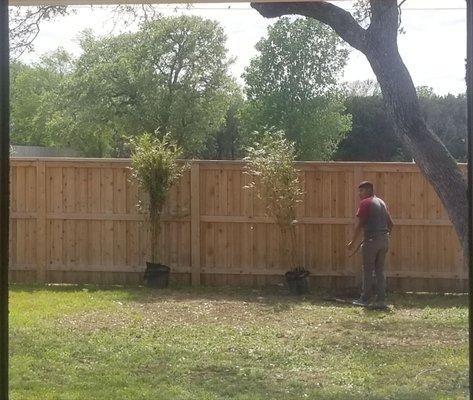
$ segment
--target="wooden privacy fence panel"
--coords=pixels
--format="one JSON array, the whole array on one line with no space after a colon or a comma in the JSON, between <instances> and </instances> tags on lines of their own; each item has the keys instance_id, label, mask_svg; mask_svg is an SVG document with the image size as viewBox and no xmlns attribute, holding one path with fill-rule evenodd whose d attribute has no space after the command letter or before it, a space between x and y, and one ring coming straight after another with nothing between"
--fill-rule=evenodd
<instances>
[{"instance_id":1,"label":"wooden privacy fence panel","mask_svg":"<svg viewBox=\"0 0 473 400\"><path fill-rule=\"evenodd\" d=\"M146 217L136 206L140 199L146 201L131 178L128 160L50 159L13 159L11 173L11 267L13 278L18 280L104 282L126 283L133 274L142 273L147 258L149 239ZM298 163L305 195L297 210L298 253L304 265L315 277L352 277L357 275L361 265L361 256L350 257L345 245L351 236L358 199L356 185L361 180L373 180L378 194L386 200L396 224L387 261L388 275L393 278L451 280L459 282L467 278L458 241L444 209L433 191L414 164L388 163L311 163ZM210 276L221 277L215 281L231 283L228 277L252 277L251 282L265 282L265 277L280 276L288 269L283 263L283 245L279 228L265 215L264 204L249 190L243 188L248 182L242 162L220 161L199 161L193 163L170 193L164 211L162 233L163 262L171 267L173 272L196 284L203 280L211 283ZM429 289L443 290L440 284Z\"/></svg>"}]
</instances>

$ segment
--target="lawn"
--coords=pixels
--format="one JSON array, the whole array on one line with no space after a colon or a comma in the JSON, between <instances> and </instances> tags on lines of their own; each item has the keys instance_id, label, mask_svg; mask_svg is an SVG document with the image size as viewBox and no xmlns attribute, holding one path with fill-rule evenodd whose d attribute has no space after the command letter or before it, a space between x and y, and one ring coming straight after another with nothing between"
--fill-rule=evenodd
<instances>
[{"instance_id":1,"label":"lawn","mask_svg":"<svg viewBox=\"0 0 473 400\"><path fill-rule=\"evenodd\" d=\"M226 288L175 288L158 291L141 288L101 288L90 286L12 286L11 293L11 391L13 400L88 399L178 400L345 399L466 399L468 386L467 296L414 294L390 295L393 311L386 313L326 302L316 295L293 299L280 288L261 290Z\"/></svg>"}]
</instances>

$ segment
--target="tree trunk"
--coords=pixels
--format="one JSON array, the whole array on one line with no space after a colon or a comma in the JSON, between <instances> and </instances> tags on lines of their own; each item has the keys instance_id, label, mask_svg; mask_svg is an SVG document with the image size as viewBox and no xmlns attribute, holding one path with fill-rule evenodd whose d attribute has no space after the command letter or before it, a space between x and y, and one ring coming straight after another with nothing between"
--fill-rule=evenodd
<instances>
[{"instance_id":1,"label":"tree trunk","mask_svg":"<svg viewBox=\"0 0 473 400\"><path fill-rule=\"evenodd\" d=\"M159 246L160 228L160 215L154 212L150 212L150 231L151 263L160 263L160 250Z\"/></svg>"},{"instance_id":2,"label":"tree trunk","mask_svg":"<svg viewBox=\"0 0 473 400\"><path fill-rule=\"evenodd\" d=\"M464 254L468 255L468 213L466 180L456 162L439 139L427 126L421 114L415 87L410 75L400 56L397 43L399 16L397 0L370 0L371 21L368 29L363 29L349 12L326 1L301 3L254 3L250 4L262 15L269 18L296 14L316 19L332 27L343 40L366 56L379 82L387 112L392 122L395 133L405 148L409 151L425 177L432 186L446 209L461 243Z\"/></svg>"},{"instance_id":3,"label":"tree trunk","mask_svg":"<svg viewBox=\"0 0 473 400\"><path fill-rule=\"evenodd\" d=\"M300 269L304 267L306 266L302 266L298 251L297 250L298 246L297 245L297 241L296 228L295 224L291 224L290 228L290 235L291 233L290 242L291 254L293 269Z\"/></svg>"},{"instance_id":4,"label":"tree trunk","mask_svg":"<svg viewBox=\"0 0 473 400\"><path fill-rule=\"evenodd\" d=\"M295 226L293 225L288 226L288 225L280 222L279 226L281 233L282 243L284 254L283 261L286 266L290 268L290 270L295 270L301 267L300 263L298 259L298 255L296 247L296 235Z\"/></svg>"},{"instance_id":5,"label":"tree trunk","mask_svg":"<svg viewBox=\"0 0 473 400\"><path fill-rule=\"evenodd\" d=\"M405 148L414 159L419 168L436 192L446 209L465 252L468 248L468 216L467 193L467 182L456 162L438 137L428 128L422 116L414 84L396 48L392 49L372 44L366 54L381 87L386 108L393 125L395 133Z\"/></svg>"}]
</instances>

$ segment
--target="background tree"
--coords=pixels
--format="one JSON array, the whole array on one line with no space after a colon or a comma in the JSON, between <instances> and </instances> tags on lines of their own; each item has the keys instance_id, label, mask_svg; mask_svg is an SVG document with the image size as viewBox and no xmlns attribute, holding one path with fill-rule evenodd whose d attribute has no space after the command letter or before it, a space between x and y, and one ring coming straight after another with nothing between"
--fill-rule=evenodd
<instances>
[{"instance_id":1,"label":"background tree","mask_svg":"<svg viewBox=\"0 0 473 400\"><path fill-rule=\"evenodd\" d=\"M132 137L144 132L153 132L158 126L154 124L145 122L152 120L152 116L145 114L140 105L140 100L147 95L140 94L139 81L137 75L136 57L134 53L135 34L125 34L100 38L95 38L90 31L84 31L79 39L83 54L75 61L75 67L64 88L64 99L63 106L59 113L58 128L61 123L65 125L63 140L87 156L101 157L106 156L120 156L124 154L128 135Z\"/></svg>"},{"instance_id":2,"label":"background tree","mask_svg":"<svg viewBox=\"0 0 473 400\"><path fill-rule=\"evenodd\" d=\"M206 146L206 150L202 157L209 159L241 159L245 153L245 148L249 143L249 136L242 128L241 111L245 105L245 101L242 94L239 86L235 84L233 93L231 95L231 101L227 110L224 123L217 131L215 135L210 137Z\"/></svg>"},{"instance_id":3,"label":"background tree","mask_svg":"<svg viewBox=\"0 0 473 400\"><path fill-rule=\"evenodd\" d=\"M168 132L183 150L186 157L198 156L205 152L209 138L214 137L223 124L232 98L234 85L228 73L229 62L225 45L226 38L221 27L215 22L197 17L163 18L146 24L139 32L96 38L89 32L83 33L80 43L84 53L74 62L74 67L62 86L61 102L53 113L48 113L50 131L55 132L59 142L77 149L87 156L128 156L128 140L144 132L155 132L158 127L161 136Z\"/></svg>"},{"instance_id":4,"label":"background tree","mask_svg":"<svg viewBox=\"0 0 473 400\"><path fill-rule=\"evenodd\" d=\"M376 87L371 85L367 82L357 82L349 85L348 91L349 94L345 102L347 111L352 117L352 129L340 144L334 158L338 160L355 161L408 161L412 160L403 148L401 143L395 135L384 108L381 95L370 95L376 92ZM444 96L436 95L430 87L419 87L417 89L422 114L431 128L440 138L455 159L462 162L466 161L466 135L467 131L466 110L466 98L464 94L455 96L450 94Z\"/></svg>"},{"instance_id":5,"label":"background tree","mask_svg":"<svg viewBox=\"0 0 473 400\"><path fill-rule=\"evenodd\" d=\"M204 150L206 141L223 123L230 103L233 83L227 71L231 61L227 59L226 38L223 30L217 22L193 16L182 16L174 18L164 18L154 23L146 24L140 35L141 48L138 61L144 68L143 84L149 87L150 83L158 90L154 91L156 97L152 104L147 103L151 108L150 112L156 115L159 128L171 134L187 155L197 155Z\"/></svg>"},{"instance_id":6,"label":"background tree","mask_svg":"<svg viewBox=\"0 0 473 400\"><path fill-rule=\"evenodd\" d=\"M430 127L438 136L456 160L463 162L467 162L467 102L465 94L454 95L450 94L442 96L435 94L432 88L422 87L418 89L419 100L422 114Z\"/></svg>"},{"instance_id":7,"label":"background tree","mask_svg":"<svg viewBox=\"0 0 473 400\"><path fill-rule=\"evenodd\" d=\"M288 139L295 142L298 157L305 160L316 159L321 160L330 159L338 144L350 127L350 118L343 114L344 108L339 89L338 80L346 63L348 52L341 47L341 41L333 31L316 20L301 18L294 20L282 18L269 28L267 37L261 39L256 46L259 54L252 59L244 75L247 104L242 113L243 124L246 131L263 131L266 126L285 131Z\"/></svg>"},{"instance_id":8,"label":"background tree","mask_svg":"<svg viewBox=\"0 0 473 400\"><path fill-rule=\"evenodd\" d=\"M38 145L49 146L58 144L58 139L50 128L54 113L61 100L62 86L70 73L72 68L72 58L65 50L60 49L55 52L41 57L40 61L32 65L27 65L15 60L11 65L11 140L13 144L24 145Z\"/></svg>"},{"instance_id":9,"label":"background tree","mask_svg":"<svg viewBox=\"0 0 473 400\"><path fill-rule=\"evenodd\" d=\"M404 152L402 146L398 139L394 135L392 125L387 118L383 105L383 101L381 96L350 96L345 100L346 112L352 116L352 126L350 131L340 144L334 156L334 160L353 161L412 161Z\"/></svg>"},{"instance_id":10,"label":"background tree","mask_svg":"<svg viewBox=\"0 0 473 400\"><path fill-rule=\"evenodd\" d=\"M362 27L348 11L325 1L317 2L283 3L251 3L253 7L263 16L272 18L295 14L316 19L332 27L342 39L366 56L380 85L387 113L393 125L393 130L405 149L415 160L421 171L433 187L445 207L457 233L465 253L468 254L468 221L467 188L466 180L454 159L440 140L427 125L423 116L413 81L399 53L397 40L400 16L397 0L361 0L357 3L361 8L361 14L369 19Z\"/></svg>"}]
</instances>

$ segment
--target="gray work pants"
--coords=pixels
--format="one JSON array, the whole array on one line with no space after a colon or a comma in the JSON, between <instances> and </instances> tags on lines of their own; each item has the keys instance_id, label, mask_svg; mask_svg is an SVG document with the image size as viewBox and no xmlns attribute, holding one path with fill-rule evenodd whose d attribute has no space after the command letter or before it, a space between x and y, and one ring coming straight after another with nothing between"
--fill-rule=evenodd
<instances>
[{"instance_id":1,"label":"gray work pants","mask_svg":"<svg viewBox=\"0 0 473 400\"><path fill-rule=\"evenodd\" d=\"M386 282L384 267L385 257L388 251L389 239L389 234L380 234L370 238L365 238L364 242L362 246L363 266L362 292L361 299L366 302L370 300L373 294L373 283L375 283L375 287L376 301L381 302L385 302Z\"/></svg>"}]
</instances>

